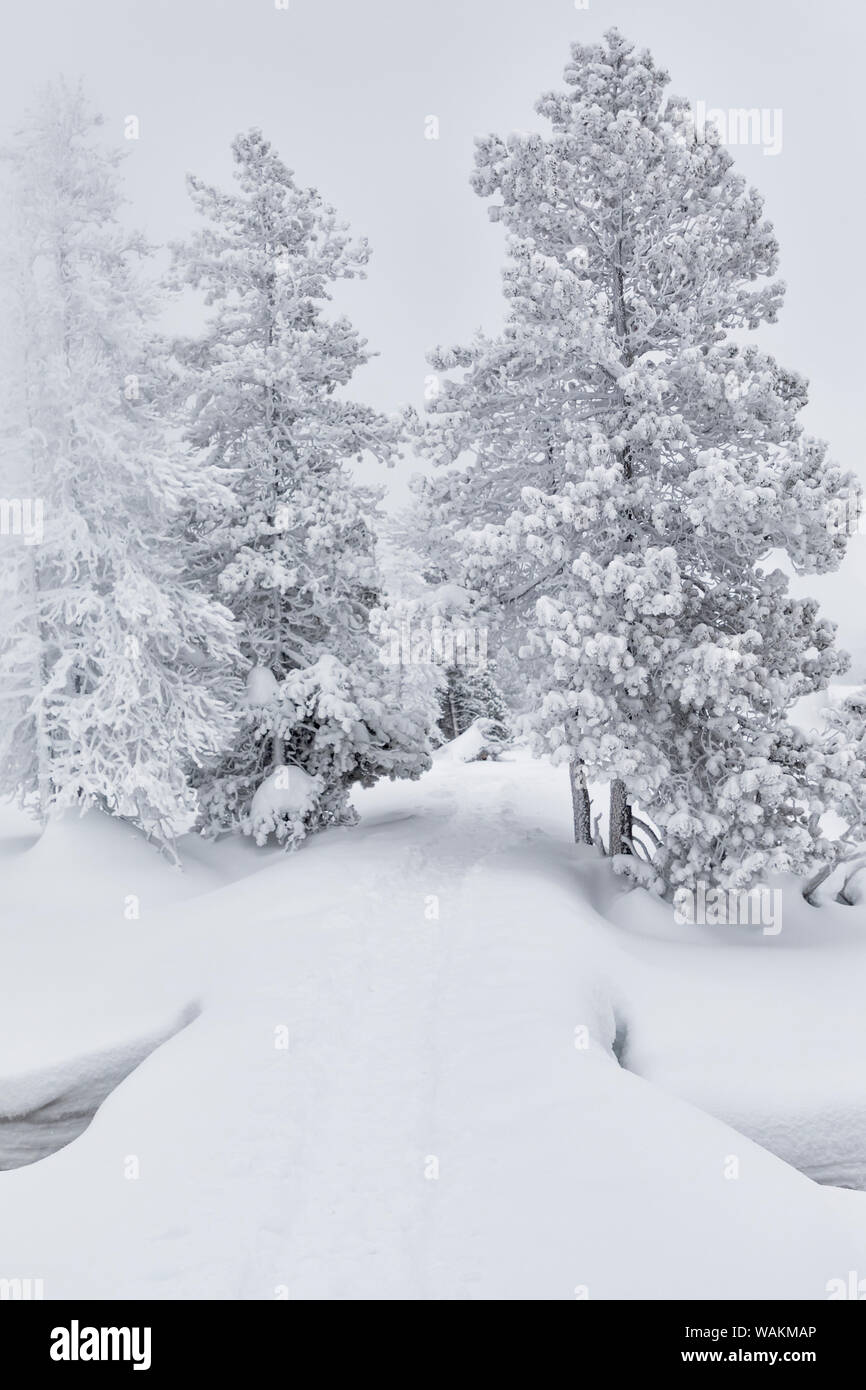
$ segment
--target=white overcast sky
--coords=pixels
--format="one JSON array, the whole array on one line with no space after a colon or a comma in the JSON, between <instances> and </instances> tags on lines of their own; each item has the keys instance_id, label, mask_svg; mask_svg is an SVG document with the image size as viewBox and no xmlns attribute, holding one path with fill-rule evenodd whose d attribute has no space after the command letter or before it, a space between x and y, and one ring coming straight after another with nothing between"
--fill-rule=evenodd
<instances>
[{"instance_id":1,"label":"white overcast sky","mask_svg":"<svg viewBox=\"0 0 866 1390\"><path fill-rule=\"evenodd\" d=\"M714 107L782 108L782 153L768 158L758 146L734 150L740 169L763 193L782 246L781 272L790 287L781 323L763 335L764 344L812 383L806 427L830 440L834 457L865 475L861 457L864 322L862 105L863 7L852 0L724 0L591 0L584 11L571 0L289 0L286 11L267 0L6 0L0 74L0 128L6 137L47 76L79 77L106 118L106 132L131 152L125 169L132 216L156 243L180 236L193 223L183 180L187 170L224 183L230 172L229 141L239 130L259 125L303 183L315 184L374 248L369 280L351 288L345 305L380 356L358 376L356 394L384 410L422 401L426 350L435 343L463 341L478 327L496 328L501 310L502 235L468 185L475 133L544 127L531 108L540 91L559 85L571 40L594 40L614 24L671 71L673 92ZM866 677L866 538L857 536L840 575L805 586L820 596L856 659L851 678ZM140 140L124 141L124 118L132 113L140 119ZM425 117L440 119L439 141L425 140ZM394 498L405 496L405 478L388 475Z\"/></svg>"}]
</instances>

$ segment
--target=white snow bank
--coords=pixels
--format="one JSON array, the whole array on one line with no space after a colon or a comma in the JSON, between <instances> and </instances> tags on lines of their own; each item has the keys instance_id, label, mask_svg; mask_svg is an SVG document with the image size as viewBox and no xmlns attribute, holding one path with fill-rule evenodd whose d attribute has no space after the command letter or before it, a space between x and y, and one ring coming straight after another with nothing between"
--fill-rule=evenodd
<instances>
[{"instance_id":1,"label":"white snow bank","mask_svg":"<svg viewBox=\"0 0 866 1390\"><path fill-rule=\"evenodd\" d=\"M282 820L298 828L302 827L305 818L314 807L322 788L321 779L310 775L298 766L281 766L270 774L257 789L252 800L249 819L251 830L258 844L263 844L269 835L277 831Z\"/></svg>"},{"instance_id":2,"label":"white snow bank","mask_svg":"<svg viewBox=\"0 0 866 1390\"><path fill-rule=\"evenodd\" d=\"M462 734L442 745L433 755L434 759L441 762L466 763L477 760L482 752L488 751L499 752L505 746L501 737L495 733L495 721L484 717L476 719Z\"/></svg>"},{"instance_id":3,"label":"white snow bank","mask_svg":"<svg viewBox=\"0 0 866 1390\"><path fill-rule=\"evenodd\" d=\"M0 1078L0 1170L35 1162L64 1147L84 1131L104 1098L157 1047L189 1023L198 1013L197 1006L191 1006L162 1027L145 1035L113 1045L86 1056L75 1057L52 1067Z\"/></svg>"},{"instance_id":4,"label":"white snow bank","mask_svg":"<svg viewBox=\"0 0 866 1390\"><path fill-rule=\"evenodd\" d=\"M824 1298L827 1282L862 1264L866 1197L819 1186L705 1110L736 1097L752 1117L781 1101L815 1097L821 1078L826 1118L834 1095L853 1103L853 1072L842 1053L863 1052L864 1011L853 1011L862 956L858 910L837 908L787 922L781 935L734 940L727 929L676 928L668 911L571 843L568 773L527 762L440 763L417 784L386 784L356 796L362 824L315 837L294 857L263 853L261 871L197 895L125 929L84 922L71 931L62 914L14 937L17 958L1 979L0 1013L22 987L47 1015L57 1004L74 1020L74 1000L114 1037L118 1018L99 1008L135 985L138 1013L159 1017L166 983L203 1003L197 1021L158 1048L110 1094L81 1138L40 1163L0 1174L4 1268L39 1273L47 1297L292 1298L731 1298ZM622 1070L611 1053L618 1032L627 1064L651 1079ZM63 976L44 973L56 947L65 953ZM70 859L66 891L82 892ZM844 1047L833 1045L842 1000ZM832 1159L834 1137L824 1125L820 1141ZM171 872L155 858L154 883ZM126 1176L131 1155L140 1177Z\"/></svg>"},{"instance_id":5,"label":"white snow bank","mask_svg":"<svg viewBox=\"0 0 866 1390\"><path fill-rule=\"evenodd\" d=\"M866 912L828 902L819 911L803 901L798 882L788 879L773 885L780 894L780 918L769 935L759 927L702 927L675 924L672 908L641 893L608 900L604 910L623 928L616 938L636 959L637 973L630 976L628 1011L631 1019L625 1065L648 1079L717 1116L819 1182L866 1189L866 1018L862 1004L866 987Z\"/></svg>"}]
</instances>

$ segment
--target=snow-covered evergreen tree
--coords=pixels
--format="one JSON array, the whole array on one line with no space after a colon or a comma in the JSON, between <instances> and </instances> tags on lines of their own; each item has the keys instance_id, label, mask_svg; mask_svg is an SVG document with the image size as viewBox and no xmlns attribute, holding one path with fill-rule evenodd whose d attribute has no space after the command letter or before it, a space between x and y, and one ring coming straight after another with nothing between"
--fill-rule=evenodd
<instances>
[{"instance_id":1,"label":"snow-covered evergreen tree","mask_svg":"<svg viewBox=\"0 0 866 1390\"><path fill-rule=\"evenodd\" d=\"M508 738L508 716L503 696L490 668L456 665L448 668L445 673L445 685L442 692L439 727L446 739L451 740L468 729L478 718L490 721L492 737L504 741Z\"/></svg>"},{"instance_id":2,"label":"snow-covered evergreen tree","mask_svg":"<svg viewBox=\"0 0 866 1390\"><path fill-rule=\"evenodd\" d=\"M60 84L46 90L6 156L10 253L5 285L0 488L7 498L23 499L40 513L42 535L1 537L4 589L0 663L3 691L2 789L46 816L56 809L97 806L132 819L164 844L190 824L196 807L187 774L218 752L233 730L232 666L240 662L229 611L190 583L184 569L182 537L186 518L218 496L221 484L171 440L152 399L148 353L156 302L139 269L148 248L120 223L119 153L98 140L99 123L80 90Z\"/></svg>"},{"instance_id":3,"label":"snow-covered evergreen tree","mask_svg":"<svg viewBox=\"0 0 866 1390\"><path fill-rule=\"evenodd\" d=\"M826 712L828 752L852 759L850 771L839 777L845 792L840 796L837 809L846 823L846 836L856 843L866 842L866 687L860 687L846 694L839 705L830 707Z\"/></svg>"},{"instance_id":4,"label":"snow-covered evergreen tree","mask_svg":"<svg viewBox=\"0 0 866 1390\"><path fill-rule=\"evenodd\" d=\"M838 788L813 739L792 728L786 713L796 697L821 688L846 664L813 600L793 598L772 553L783 552L797 573L824 572L838 565L846 542L831 518L854 487L798 423L807 385L757 346L744 344L742 332L775 321L785 288L774 279L778 247L758 194L745 186L713 129L697 132L685 102L666 95L667 75L613 30L600 45L574 45L563 92L544 94L537 107L552 131L479 140L473 185L511 236L504 285L509 315L502 335L432 355L443 378L422 443L437 463L471 462L421 485L427 528L457 580L484 595L512 688L519 687L536 748L572 765L576 829L589 839L585 777L611 782L611 850L628 850L629 803L639 801L660 834L655 861L669 886L707 876L740 885L772 870L800 869L829 851L817 830L817 813Z\"/></svg>"},{"instance_id":5,"label":"snow-covered evergreen tree","mask_svg":"<svg viewBox=\"0 0 866 1390\"><path fill-rule=\"evenodd\" d=\"M342 391L370 354L346 317L324 315L335 283L363 276L369 253L365 241L355 241L315 190L301 188L261 133L252 130L232 144L238 190L226 194L192 177L190 192L207 225L186 245L176 248L179 279L203 291L213 312L202 340L177 345L186 370L188 440L232 487L233 503L194 530L197 569L238 618L244 653L253 667L241 735L216 772L199 779L207 831L238 826L262 839L270 832L294 845L311 829L352 819L347 797L354 782L369 786L380 777L417 776L428 764L426 729L420 710L397 699L399 675L384 663L370 631L370 614L381 598L373 529L379 495L355 482L350 464L366 452L389 464L397 457L400 424L344 397ZM283 769L297 769L312 781L302 783ZM274 794L253 800L266 780Z\"/></svg>"}]
</instances>

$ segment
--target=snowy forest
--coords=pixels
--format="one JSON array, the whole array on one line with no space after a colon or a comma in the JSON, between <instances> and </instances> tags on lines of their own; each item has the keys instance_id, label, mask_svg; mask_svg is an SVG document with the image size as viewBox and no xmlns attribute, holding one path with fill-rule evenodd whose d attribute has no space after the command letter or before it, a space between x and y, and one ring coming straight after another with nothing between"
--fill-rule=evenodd
<instances>
[{"instance_id":1,"label":"snowy forest","mask_svg":"<svg viewBox=\"0 0 866 1390\"><path fill-rule=\"evenodd\" d=\"M499 290L488 320L456 342L431 340L412 401L366 390L380 352L364 326L384 293L411 319L413 282L389 289L389 266L311 160L302 128L241 123L217 151L206 139L170 233L157 242L136 215L137 118L103 115L95 82L47 73L2 140L0 448L0 823L4 880L0 1050L0 1286L11 1298L865 1298L856 1267L866 1232L866 1023L866 662L841 639L839 605L814 596L857 549L863 528L859 460L812 431L809 381L786 347L786 247L726 125L673 85L651 22L614 27L592 4L559 14L550 89L533 91L515 52L495 134L474 128L448 155ZM748 169L782 165L795 201L810 198L788 148ZM829 220L824 244L795 266L805 280L840 253ZM438 118L420 113L416 141L439 141ZM461 247L442 233L444 274ZM78 1225L99 1209L93 1241Z\"/></svg>"},{"instance_id":2,"label":"snowy forest","mask_svg":"<svg viewBox=\"0 0 866 1390\"><path fill-rule=\"evenodd\" d=\"M859 506L858 485L800 425L806 383L738 334L775 320L783 300L774 230L713 131L700 133L652 60L612 30L601 46L574 46L564 91L538 101L551 133L479 139L471 185L506 231L504 331L430 354L437 381L426 415L383 416L348 397L369 350L348 318L326 313L336 281L363 275L370 252L314 189L303 188L259 130L233 141L234 189L188 180L202 227L174 249L170 287L201 290L210 311L203 334L174 341L158 334L158 285L147 274L148 246L120 225L121 159L98 139L100 119L79 87L50 88L9 152L13 183L3 447L7 546L4 580L4 789L42 820L71 806L126 818L173 855L179 834L238 831L296 846L312 831L353 821L351 788L426 772L432 748L483 720L512 721L533 753L569 768L576 834L659 895L701 879L748 888L767 873L805 873L846 860L863 827L865 692L853 694L821 735L797 729L790 710L846 670L831 623L810 599L794 599L777 555L806 575L837 567L849 536L837 520ZM351 462L367 454L392 467L408 445L435 463L393 538L391 561L409 594L390 586L378 558L379 498L352 477ZM375 637L396 628L409 630L409 662L429 669L411 681ZM588 783L610 784L607 842L601 840ZM466 633L483 632L496 664L467 647ZM830 811L845 829L827 832Z\"/></svg>"}]
</instances>

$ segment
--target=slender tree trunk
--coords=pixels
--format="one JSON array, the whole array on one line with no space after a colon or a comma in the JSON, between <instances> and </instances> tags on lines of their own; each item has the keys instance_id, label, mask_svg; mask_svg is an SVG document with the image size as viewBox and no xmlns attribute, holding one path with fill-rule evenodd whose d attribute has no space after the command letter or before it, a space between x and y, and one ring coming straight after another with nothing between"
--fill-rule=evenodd
<instances>
[{"instance_id":1,"label":"slender tree trunk","mask_svg":"<svg viewBox=\"0 0 866 1390\"><path fill-rule=\"evenodd\" d=\"M274 439L274 435L278 413L278 405L275 388L272 384L269 388L269 417L268 421L271 437L274 473L274 524L277 525L279 511L281 456L279 447ZM274 648L273 673L277 681L281 679L284 659L283 646L283 596L279 588L275 588L273 596L273 634ZM273 739L273 762L274 770L285 765L284 739L276 734ZM268 329L268 344L271 345L273 340L273 319Z\"/></svg>"},{"instance_id":2,"label":"slender tree trunk","mask_svg":"<svg viewBox=\"0 0 866 1390\"><path fill-rule=\"evenodd\" d=\"M629 326L625 298L625 282L622 262L624 242L624 200L621 196L619 211L619 225L614 254L613 279L613 308L615 333L620 344L624 365L631 366L632 354L629 338ZM632 853L625 839L631 839L631 815L625 783L619 779L615 779L610 786L609 851L611 855ZM633 463L630 450L628 446L622 451L622 462L624 477L627 484L631 482L633 474ZM624 508L624 513L629 522L633 520L633 512L629 503L627 487ZM630 543L634 538L630 531L625 538L626 544Z\"/></svg>"},{"instance_id":3,"label":"slender tree trunk","mask_svg":"<svg viewBox=\"0 0 866 1390\"><path fill-rule=\"evenodd\" d=\"M460 732L459 726L452 693L449 688L448 695L448 701L449 711L452 728L452 739L457 738Z\"/></svg>"},{"instance_id":4,"label":"slender tree trunk","mask_svg":"<svg viewBox=\"0 0 866 1390\"><path fill-rule=\"evenodd\" d=\"M632 816L632 809L630 804L626 801L623 811L623 828L622 832L623 840L623 852L627 854L633 854L632 837L633 833Z\"/></svg>"},{"instance_id":5,"label":"slender tree trunk","mask_svg":"<svg viewBox=\"0 0 866 1390\"><path fill-rule=\"evenodd\" d=\"M610 784L610 807L609 852L611 856L618 854L630 854L631 851L626 841L631 838L631 809L628 803L625 783L618 778Z\"/></svg>"},{"instance_id":6,"label":"slender tree trunk","mask_svg":"<svg viewBox=\"0 0 866 1390\"><path fill-rule=\"evenodd\" d=\"M31 606L36 636L36 649L33 666L34 688L33 692L35 709L34 730L40 822L44 830L52 798L51 763L51 752L46 735L42 696L46 683L44 664L45 644L40 616L40 597L35 556L31 548L28 564L28 602Z\"/></svg>"},{"instance_id":7,"label":"slender tree trunk","mask_svg":"<svg viewBox=\"0 0 866 1390\"><path fill-rule=\"evenodd\" d=\"M279 444L275 436L279 411L278 392L272 379L266 387L266 418L270 441L273 473L273 491L274 523L276 527L279 514L280 487L282 458ZM273 674L277 681L281 679L283 664L283 596L277 586L273 593ZM266 339L268 350L272 347L274 339L275 297L274 275L268 279L267 298L269 314ZM285 762L284 739L275 734L272 740L272 756L274 770L282 767Z\"/></svg>"},{"instance_id":8,"label":"slender tree trunk","mask_svg":"<svg viewBox=\"0 0 866 1390\"><path fill-rule=\"evenodd\" d=\"M570 763L569 769L573 814L574 841L579 844L592 845L591 804L583 766L579 759L574 758Z\"/></svg>"},{"instance_id":9,"label":"slender tree trunk","mask_svg":"<svg viewBox=\"0 0 866 1390\"><path fill-rule=\"evenodd\" d=\"M40 822L43 829L46 825L53 794L51 771L52 752L45 730L45 719L42 696L47 684L45 654L47 647L47 635L42 617L39 570L35 546L29 548L29 555L26 561L26 602L32 614L35 648L33 668L34 733ZM31 405L32 397L32 353L27 339L24 350L24 382L23 389L24 409L31 440L28 452L28 472L27 493L35 500L40 491L38 472L33 443L35 427Z\"/></svg>"}]
</instances>

